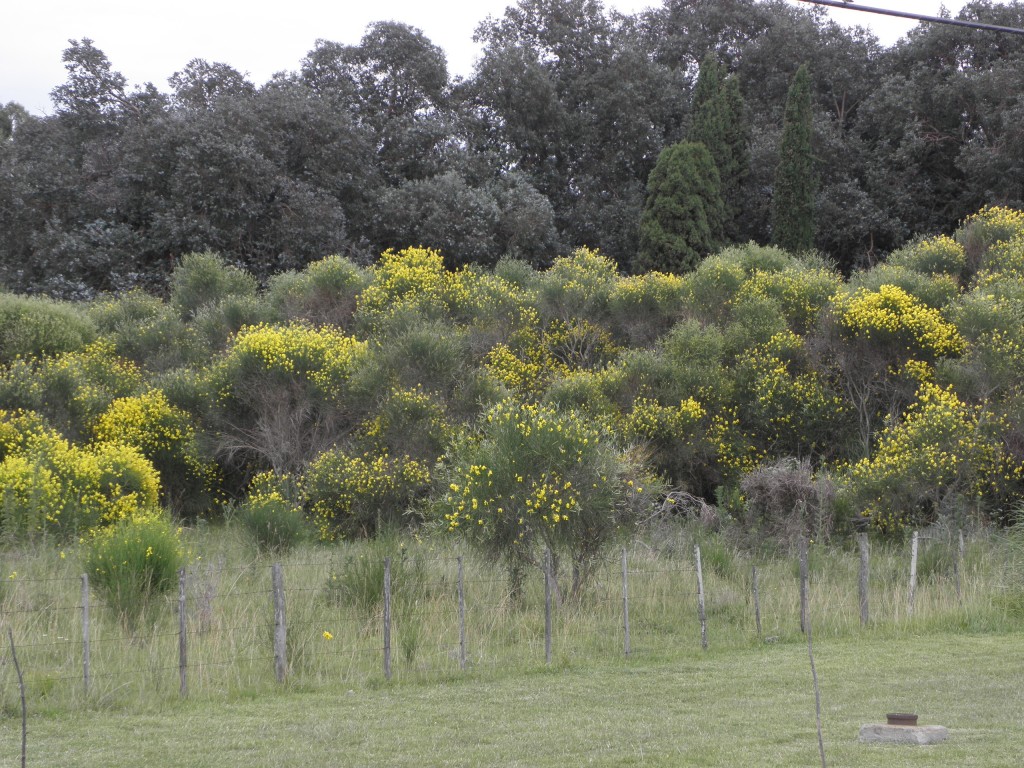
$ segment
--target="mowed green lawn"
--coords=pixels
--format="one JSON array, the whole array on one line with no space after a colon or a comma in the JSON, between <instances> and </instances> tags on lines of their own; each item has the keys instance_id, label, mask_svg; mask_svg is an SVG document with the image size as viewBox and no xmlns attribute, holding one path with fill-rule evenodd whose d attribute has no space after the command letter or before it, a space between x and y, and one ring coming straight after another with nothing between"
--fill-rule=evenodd
<instances>
[{"instance_id":1,"label":"mowed green lawn","mask_svg":"<svg viewBox=\"0 0 1024 768\"><path fill-rule=\"evenodd\" d=\"M813 689L805 644L784 642L743 649L580 665L571 662L525 674L462 678L455 680L310 693L283 691L256 698L182 703L144 714L103 711L34 716L29 722L29 766L149 767L330 766L812 766L820 764L815 733ZM1024 761L1024 635L939 635L897 638L830 638L816 643L815 654L821 685L826 756L834 766L1018 766ZM861 745L856 740L861 723L882 721L887 711L917 711L923 724L943 724L951 730L948 743L931 747ZM3 765L17 765L20 741L19 719L8 715L0 726Z\"/></svg>"}]
</instances>

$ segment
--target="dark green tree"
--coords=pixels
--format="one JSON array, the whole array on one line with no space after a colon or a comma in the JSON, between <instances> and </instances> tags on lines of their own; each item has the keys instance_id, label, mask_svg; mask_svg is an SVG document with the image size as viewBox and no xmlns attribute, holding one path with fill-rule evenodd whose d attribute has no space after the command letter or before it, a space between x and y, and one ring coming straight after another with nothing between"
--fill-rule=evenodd
<instances>
[{"instance_id":1,"label":"dark green tree","mask_svg":"<svg viewBox=\"0 0 1024 768\"><path fill-rule=\"evenodd\" d=\"M810 250L814 244L814 208L815 192L814 163L812 153L812 120L810 78L806 63L798 69L790 88L786 103L784 122L772 202L772 241L784 249L796 252Z\"/></svg>"},{"instance_id":2,"label":"dark green tree","mask_svg":"<svg viewBox=\"0 0 1024 768\"><path fill-rule=\"evenodd\" d=\"M724 228L726 239L736 240L738 232L736 219L742 207L742 186L749 169L749 127L747 123L745 104L736 75L724 77L724 69L710 53L702 62L693 94L692 119L688 140L705 144L711 155L719 172L724 210Z\"/></svg>"},{"instance_id":3,"label":"dark green tree","mask_svg":"<svg viewBox=\"0 0 1024 768\"><path fill-rule=\"evenodd\" d=\"M694 269L701 260L722 243L724 208L721 196L719 174L711 155L702 143L680 142L663 150L648 180L646 202L640 223L640 248L633 266L636 272L655 270L678 273Z\"/></svg>"}]
</instances>

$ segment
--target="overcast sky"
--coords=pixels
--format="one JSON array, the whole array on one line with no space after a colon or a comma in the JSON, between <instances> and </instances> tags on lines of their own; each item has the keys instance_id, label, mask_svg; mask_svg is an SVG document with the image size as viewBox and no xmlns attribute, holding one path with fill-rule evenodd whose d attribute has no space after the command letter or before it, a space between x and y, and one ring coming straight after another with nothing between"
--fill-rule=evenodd
<instances>
[{"instance_id":1,"label":"overcast sky","mask_svg":"<svg viewBox=\"0 0 1024 768\"><path fill-rule=\"evenodd\" d=\"M500 16L510 0L310 0L268 1L178 0L170 4L136 0L12 0L0 17L0 105L14 100L38 115L51 112L49 91L66 80L61 55L71 39L91 38L132 85L152 82L161 92L170 90L166 79L195 58L226 63L245 73L259 86L276 72L295 69L318 37L348 44L357 43L369 22L390 19L417 27L447 52L450 72L469 76L480 49L471 41L474 28L489 15ZM870 26L886 46L892 44L915 23L862 12L838 10L830 12L840 24ZM943 4L941 0L857 0L863 5L936 15ZM605 0L605 6L628 14L660 4L662 0ZM949 0L944 5L955 15L964 2Z\"/></svg>"}]
</instances>

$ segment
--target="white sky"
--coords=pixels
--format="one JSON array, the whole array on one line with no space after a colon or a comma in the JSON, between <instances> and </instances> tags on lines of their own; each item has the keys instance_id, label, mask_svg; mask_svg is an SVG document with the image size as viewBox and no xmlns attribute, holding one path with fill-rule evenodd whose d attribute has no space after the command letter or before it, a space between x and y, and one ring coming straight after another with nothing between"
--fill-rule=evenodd
<instances>
[{"instance_id":1,"label":"white sky","mask_svg":"<svg viewBox=\"0 0 1024 768\"><path fill-rule=\"evenodd\" d=\"M377 0L368 3L349 0L293 0L289 2L202 0L178 0L168 3L122 0L12 0L0 15L0 105L15 100L37 115L51 112L49 91L66 80L61 55L71 39L91 38L132 86L151 81L161 92L170 90L166 79L195 58L226 63L245 73L259 86L277 71L294 70L319 37L351 45L357 43L370 21L396 20L421 29L430 40L446 50L451 74L469 76L480 49L471 41L474 28L489 15L500 16L510 0ZM915 23L869 13L837 10L831 12L839 24L871 26L884 44L891 45ZM937 16L942 0L856 0L865 5ZM628 14L660 4L662 0L605 0L605 6ZM946 0L945 6L955 15L964 1Z\"/></svg>"}]
</instances>

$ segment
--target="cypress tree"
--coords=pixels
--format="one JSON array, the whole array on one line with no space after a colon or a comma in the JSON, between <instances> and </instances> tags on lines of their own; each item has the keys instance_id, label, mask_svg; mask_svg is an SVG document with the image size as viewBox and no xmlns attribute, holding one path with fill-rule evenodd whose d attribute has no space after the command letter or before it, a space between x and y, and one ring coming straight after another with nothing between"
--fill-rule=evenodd
<instances>
[{"instance_id":1,"label":"cypress tree","mask_svg":"<svg viewBox=\"0 0 1024 768\"><path fill-rule=\"evenodd\" d=\"M746 119L746 109L736 76L724 76L722 66L709 54L702 62L693 94L692 117L688 140L705 144L711 154L719 173L721 185L721 194L725 207L723 224L726 237L731 240L736 236L738 228L735 223L741 208L741 188L749 169L749 129Z\"/></svg>"},{"instance_id":2,"label":"cypress tree","mask_svg":"<svg viewBox=\"0 0 1024 768\"><path fill-rule=\"evenodd\" d=\"M640 220L640 246L633 270L639 272L654 270L678 273L694 269L701 260L720 245L723 232L724 205L721 198L719 173L709 151L701 142L682 142L663 149L648 179L646 204Z\"/></svg>"},{"instance_id":3,"label":"cypress tree","mask_svg":"<svg viewBox=\"0 0 1024 768\"><path fill-rule=\"evenodd\" d=\"M790 87L786 101L784 123L772 202L772 241L786 250L797 252L812 249L814 240L814 223L813 218L815 183L811 145L812 123L810 80L807 65L803 64L798 70Z\"/></svg>"},{"instance_id":4,"label":"cypress tree","mask_svg":"<svg viewBox=\"0 0 1024 768\"><path fill-rule=\"evenodd\" d=\"M723 98L721 68L716 59L709 53L701 63L692 98L692 118L690 130L687 137L689 141L704 143L720 171L728 149L726 142L726 105Z\"/></svg>"}]
</instances>

